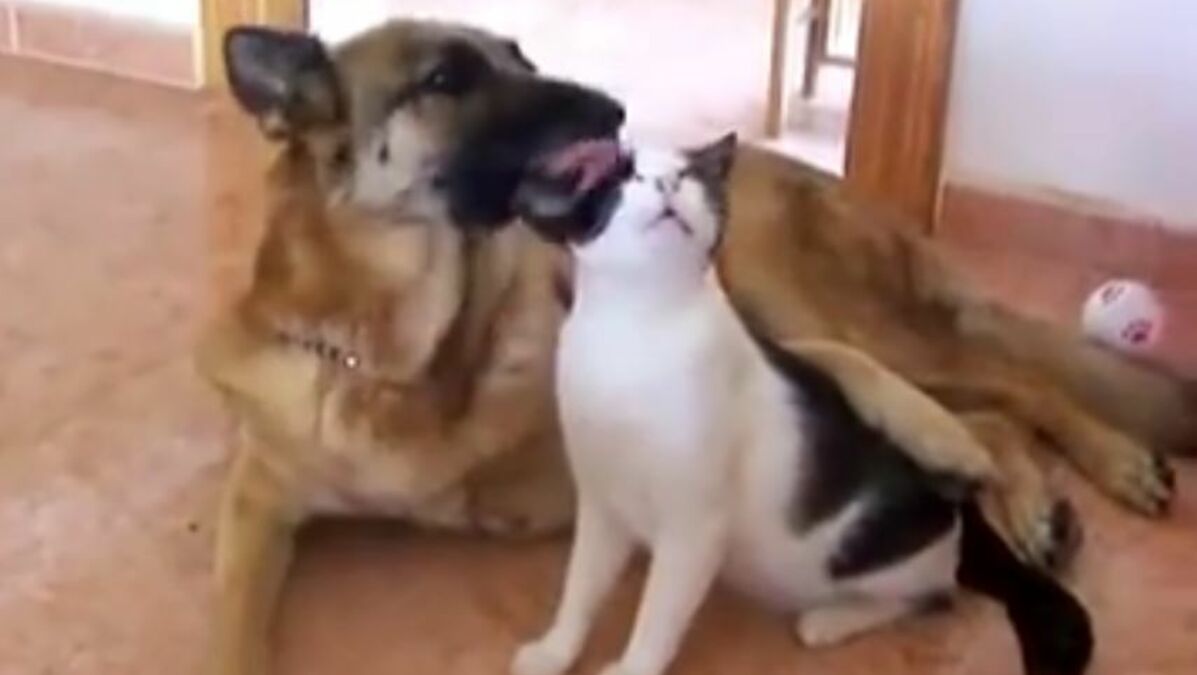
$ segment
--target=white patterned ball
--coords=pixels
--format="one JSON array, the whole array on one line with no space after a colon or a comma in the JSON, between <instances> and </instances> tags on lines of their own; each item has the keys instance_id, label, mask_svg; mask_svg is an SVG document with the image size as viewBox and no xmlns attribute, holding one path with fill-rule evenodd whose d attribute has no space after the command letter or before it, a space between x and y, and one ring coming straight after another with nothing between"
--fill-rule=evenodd
<instances>
[{"instance_id":1,"label":"white patterned ball","mask_svg":"<svg viewBox=\"0 0 1197 675\"><path fill-rule=\"evenodd\" d=\"M1120 350L1135 352L1149 348L1156 343L1163 331L1165 312L1155 292L1145 283L1129 279L1113 279L1105 282L1091 293L1084 305L1082 315L1082 327L1085 334L1095 340Z\"/></svg>"}]
</instances>

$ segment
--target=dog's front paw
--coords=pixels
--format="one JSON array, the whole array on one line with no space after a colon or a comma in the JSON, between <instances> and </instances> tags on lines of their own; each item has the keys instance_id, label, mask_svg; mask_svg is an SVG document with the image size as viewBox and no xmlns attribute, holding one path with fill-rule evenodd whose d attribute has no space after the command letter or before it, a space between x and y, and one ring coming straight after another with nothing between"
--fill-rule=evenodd
<instances>
[{"instance_id":1,"label":"dog's front paw","mask_svg":"<svg viewBox=\"0 0 1197 675\"><path fill-rule=\"evenodd\" d=\"M1134 509L1150 517L1162 517L1169 512L1175 492L1175 477L1174 470L1166 459L1158 454L1142 451L1133 453L1127 452L1119 454L1116 461L1111 462L1106 468L1108 486L1117 496Z\"/></svg>"},{"instance_id":2,"label":"dog's front paw","mask_svg":"<svg viewBox=\"0 0 1197 675\"><path fill-rule=\"evenodd\" d=\"M1075 510L1067 499L1060 497L1050 497L1046 499L1010 499L1006 505L1007 521L1010 527L1014 547L1028 563L1052 571L1057 571L1068 567L1083 543L1083 526Z\"/></svg>"},{"instance_id":3,"label":"dog's front paw","mask_svg":"<svg viewBox=\"0 0 1197 675\"><path fill-rule=\"evenodd\" d=\"M574 656L567 650L549 640L540 640L523 646L518 650L513 660L510 671L512 675L561 675L570 669Z\"/></svg>"}]
</instances>

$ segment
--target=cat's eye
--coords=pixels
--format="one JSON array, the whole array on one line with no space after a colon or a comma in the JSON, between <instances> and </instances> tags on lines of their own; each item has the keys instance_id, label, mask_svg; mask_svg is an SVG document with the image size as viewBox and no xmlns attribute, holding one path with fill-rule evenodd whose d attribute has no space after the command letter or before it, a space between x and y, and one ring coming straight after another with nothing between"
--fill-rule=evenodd
<instances>
[{"instance_id":1,"label":"cat's eye","mask_svg":"<svg viewBox=\"0 0 1197 675\"><path fill-rule=\"evenodd\" d=\"M352 151L348 143L338 143L331 156L331 160L332 168L339 170L343 170L349 167L352 159Z\"/></svg>"}]
</instances>

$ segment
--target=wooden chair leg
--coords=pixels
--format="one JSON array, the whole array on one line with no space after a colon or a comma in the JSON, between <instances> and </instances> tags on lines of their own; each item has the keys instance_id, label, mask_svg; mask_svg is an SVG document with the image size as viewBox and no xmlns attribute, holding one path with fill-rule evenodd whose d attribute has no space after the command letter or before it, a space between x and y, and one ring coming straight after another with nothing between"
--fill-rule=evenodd
<instances>
[{"instance_id":1,"label":"wooden chair leg","mask_svg":"<svg viewBox=\"0 0 1197 675\"><path fill-rule=\"evenodd\" d=\"M816 92L820 66L826 60L830 28L830 18L831 0L812 0L811 13L809 24L801 95L806 99L812 98Z\"/></svg>"},{"instance_id":2,"label":"wooden chair leg","mask_svg":"<svg viewBox=\"0 0 1197 675\"><path fill-rule=\"evenodd\" d=\"M789 96L789 31L792 18L792 0L774 0L774 8L769 79L769 87L766 106L765 133L768 138L778 138L785 124L787 104Z\"/></svg>"}]
</instances>

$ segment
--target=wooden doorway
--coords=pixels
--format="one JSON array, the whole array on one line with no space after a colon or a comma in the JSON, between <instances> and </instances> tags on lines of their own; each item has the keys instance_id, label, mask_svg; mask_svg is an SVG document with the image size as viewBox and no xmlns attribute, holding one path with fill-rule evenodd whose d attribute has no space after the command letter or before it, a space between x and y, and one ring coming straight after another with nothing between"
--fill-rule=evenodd
<instances>
[{"instance_id":1,"label":"wooden doorway","mask_svg":"<svg viewBox=\"0 0 1197 675\"><path fill-rule=\"evenodd\" d=\"M201 0L201 29L197 42L203 85L211 87L219 87L225 84L222 44L225 31L238 24L252 23L300 28L307 26L307 0Z\"/></svg>"},{"instance_id":2,"label":"wooden doorway","mask_svg":"<svg viewBox=\"0 0 1197 675\"><path fill-rule=\"evenodd\" d=\"M959 0L864 0L860 8L859 38L852 66L854 74L845 143L843 175L846 189L854 195L895 208L930 230L938 211L947 100ZM766 134L777 138L783 131L792 94L797 91L790 74L796 62L805 62L802 93L809 95L819 62L826 59L827 13L835 0L775 0L766 124ZM809 40L804 59L796 59L792 46L798 30L807 27Z\"/></svg>"}]
</instances>

